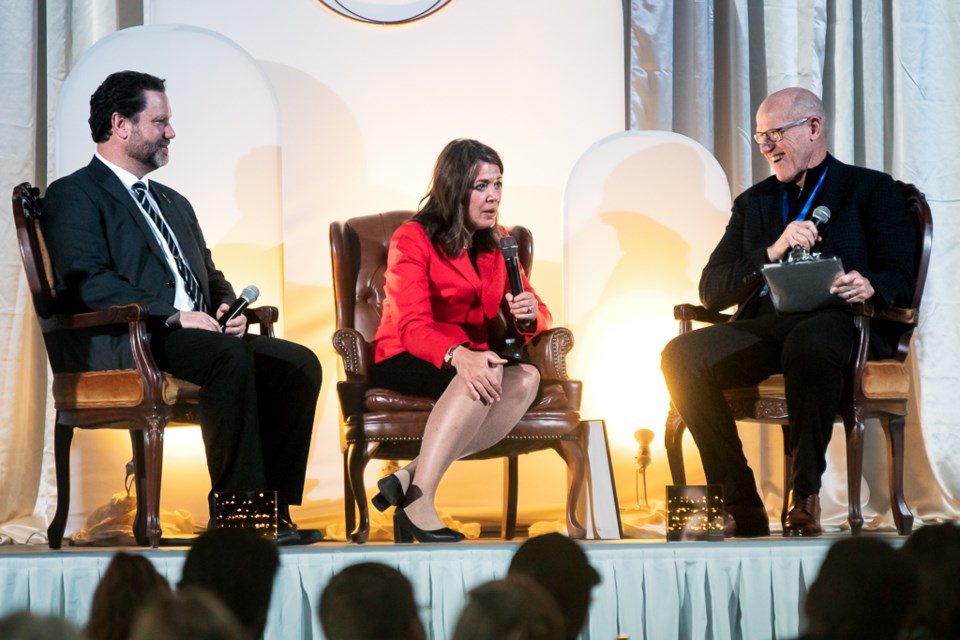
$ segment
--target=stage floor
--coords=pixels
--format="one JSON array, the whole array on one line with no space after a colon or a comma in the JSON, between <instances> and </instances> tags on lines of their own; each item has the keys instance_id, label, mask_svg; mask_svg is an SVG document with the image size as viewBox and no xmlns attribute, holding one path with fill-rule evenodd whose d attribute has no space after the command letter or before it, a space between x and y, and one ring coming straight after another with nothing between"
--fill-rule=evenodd
<instances>
[{"instance_id":1,"label":"stage floor","mask_svg":"<svg viewBox=\"0 0 960 640\"><path fill-rule=\"evenodd\" d=\"M838 533L811 540L788 540L781 537L715 542L667 542L656 540L585 541L583 545L590 561L603 578L596 589L584 638L610 640L622 633L632 640L673 638L762 640L794 638L802 631L802 601L831 543L850 534ZM316 614L319 597L327 581L344 566L363 561L383 562L399 569L412 580L429 638L439 640L450 636L467 591L485 581L503 577L520 540L483 539L451 545L397 545L390 543L352 544L326 541L307 547L281 549L281 569L276 582L266 635L267 640L323 639ZM37 612L65 616L81 625L85 622L94 589L115 548L66 547L59 552L36 546L12 545L0 547L0 614L25 608ZM174 586L178 583L186 547L169 547L153 550L123 547L148 557ZM898 545L903 541L894 534L867 534Z\"/></svg>"}]
</instances>

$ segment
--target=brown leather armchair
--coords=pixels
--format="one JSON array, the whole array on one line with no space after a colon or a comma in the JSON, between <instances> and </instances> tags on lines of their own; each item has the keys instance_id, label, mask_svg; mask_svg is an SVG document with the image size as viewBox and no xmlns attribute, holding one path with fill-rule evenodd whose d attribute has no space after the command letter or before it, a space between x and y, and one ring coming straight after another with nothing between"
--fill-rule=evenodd
<instances>
[{"instance_id":1,"label":"brown leather armchair","mask_svg":"<svg viewBox=\"0 0 960 640\"><path fill-rule=\"evenodd\" d=\"M863 523L860 499L865 419L879 418L888 442L888 470L892 510L898 534L910 535L914 518L903 496L904 426L909 404L912 398L910 369L905 363L914 329L918 326L921 303L932 245L932 216L924 195L912 184L898 182L917 227L916 268L917 279L911 307L878 309L867 303L855 306L855 319L859 334L856 350L851 362L845 395L839 417L844 423L847 447L848 521L854 535L860 534ZM789 422L782 375L773 375L755 387L726 390L725 395L736 420L764 424L780 424L783 432L784 450L784 498L780 520L785 521L792 482L792 457L788 449ZM671 406L666 423L665 443L674 484L686 483L681 441L686 426ZM898 327L901 332L896 353L891 359L867 360L871 320L879 320ZM729 315L709 311L700 306L684 304L674 307L674 316L680 323L680 333L692 331L694 322L715 324L729 320Z\"/></svg>"},{"instance_id":2,"label":"brown leather armchair","mask_svg":"<svg viewBox=\"0 0 960 640\"><path fill-rule=\"evenodd\" d=\"M414 214L409 211L394 211L331 223L330 235L337 327L332 343L342 359L345 379L338 382L338 394L343 417L345 520L351 541L366 542L370 533L369 509L364 482L364 471L370 459L409 460L418 455L426 421L434 401L370 387L369 374L374 359L371 342L380 322L389 242L394 231ZM584 458L582 450L579 411L582 383L567 376L565 357L574 344L570 330L560 327L544 332L524 347L524 356L541 370L541 394L514 429L500 443L467 459L505 458L504 505L501 531L505 540L514 537L516 526L519 455L545 449L555 449L567 464L568 475L566 523L569 536L583 539L585 531L576 518L576 506L584 481ZM533 246L531 233L521 226L511 230L519 245L519 261L529 275L532 264ZM507 323L503 320L498 340L507 337Z\"/></svg>"},{"instance_id":3,"label":"brown leather armchair","mask_svg":"<svg viewBox=\"0 0 960 640\"><path fill-rule=\"evenodd\" d=\"M150 351L146 328L148 308L141 304L130 304L99 311L75 314L62 313L58 303L52 267L41 230L42 202L38 190L25 182L14 188L12 199L14 219L24 269L49 356L58 348L57 333L100 329L126 332L135 368L103 371L61 371L56 364L60 358L50 357L53 374L53 394L56 411L54 444L57 486L57 510L48 530L48 544L53 550L61 548L70 502L70 450L75 428L112 428L130 430L133 449L133 468L137 505L133 533L138 544L157 548L161 537L159 515L164 427L198 423L199 387L159 370ZM251 324L260 324L262 333L271 336L279 311L274 307L261 307L245 311Z\"/></svg>"}]
</instances>

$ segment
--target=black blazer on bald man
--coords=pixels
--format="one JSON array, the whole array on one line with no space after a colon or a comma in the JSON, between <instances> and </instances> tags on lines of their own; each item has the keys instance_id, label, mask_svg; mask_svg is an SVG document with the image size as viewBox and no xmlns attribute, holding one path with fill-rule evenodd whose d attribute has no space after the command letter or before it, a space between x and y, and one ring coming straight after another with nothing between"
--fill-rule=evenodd
<instances>
[{"instance_id":1,"label":"black blazer on bald man","mask_svg":"<svg viewBox=\"0 0 960 640\"><path fill-rule=\"evenodd\" d=\"M876 292L872 302L879 306L909 306L915 282L915 224L906 212L902 194L891 177L885 173L846 164L828 155L827 164L828 173L812 207L823 205L831 210L830 220L818 227L823 240L813 249L826 257L839 257L846 272L855 270L868 279ZM705 266L700 281L700 297L706 308L719 311L738 304L736 320L754 317L773 306L762 305L759 294L764 283L760 270L768 261L766 251L784 231L783 212L784 185L773 175L742 193L734 202L732 214L724 235ZM872 333L873 346L878 356L887 357L895 345L895 337L886 335L882 323L877 322Z\"/></svg>"}]
</instances>

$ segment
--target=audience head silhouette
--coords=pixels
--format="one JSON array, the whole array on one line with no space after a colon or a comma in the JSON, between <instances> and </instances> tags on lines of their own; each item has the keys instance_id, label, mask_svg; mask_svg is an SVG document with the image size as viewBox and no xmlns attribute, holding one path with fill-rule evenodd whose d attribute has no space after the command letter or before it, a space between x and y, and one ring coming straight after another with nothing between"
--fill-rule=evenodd
<instances>
[{"instance_id":1,"label":"audience head silhouette","mask_svg":"<svg viewBox=\"0 0 960 640\"><path fill-rule=\"evenodd\" d=\"M960 639L960 566L960 527L951 523L924 526L915 531L903 545L901 552L916 568L918 575L918 588L915 606L908 619L907 626L911 631L931 640Z\"/></svg>"},{"instance_id":2,"label":"audience head silhouette","mask_svg":"<svg viewBox=\"0 0 960 640\"><path fill-rule=\"evenodd\" d=\"M829 550L818 575L807 595L805 606L809 636L821 636L846 640L897 640L915 598L917 581L913 566L887 543L877 539L854 537L836 542Z\"/></svg>"},{"instance_id":3,"label":"audience head silhouette","mask_svg":"<svg viewBox=\"0 0 960 640\"><path fill-rule=\"evenodd\" d=\"M325 637L329 640L376 640L389 637L399 640L423 640L426 636L419 618L412 585L406 577L397 570L381 563L365 562L346 567L331 579L323 590L318 612Z\"/></svg>"},{"instance_id":4,"label":"audience head silhouette","mask_svg":"<svg viewBox=\"0 0 960 640\"><path fill-rule=\"evenodd\" d=\"M202 588L187 587L147 605L135 623L129 640L252 640L261 637L245 629L229 609L216 596Z\"/></svg>"},{"instance_id":5,"label":"audience head silhouette","mask_svg":"<svg viewBox=\"0 0 960 640\"><path fill-rule=\"evenodd\" d=\"M110 561L94 593L89 618L84 631L89 640L126 640L129 636L135 620L145 605L160 597L166 596L171 593L170 585L146 557L118 551Z\"/></svg>"},{"instance_id":6,"label":"audience head silhouette","mask_svg":"<svg viewBox=\"0 0 960 640\"><path fill-rule=\"evenodd\" d=\"M591 599L591 591L600 581L600 576L590 564L582 548L574 541L558 533L551 533L531 538L520 546L512 559L508 573L508 580L520 575L529 577L543 587L556 603L564 619L565 637L571 640L578 636L587 618Z\"/></svg>"},{"instance_id":7,"label":"audience head silhouette","mask_svg":"<svg viewBox=\"0 0 960 640\"><path fill-rule=\"evenodd\" d=\"M51 616L38 615L27 611L21 611L0 618L0 637L4 640L84 640L84 635L70 623L62 618Z\"/></svg>"},{"instance_id":8,"label":"audience head silhouette","mask_svg":"<svg viewBox=\"0 0 960 640\"><path fill-rule=\"evenodd\" d=\"M249 529L223 528L209 531L198 537L187 554L179 587L200 587L208 590L220 599L250 633L252 637L259 637L265 627L275 575L279 567L279 553L275 544Z\"/></svg>"},{"instance_id":9,"label":"audience head silhouette","mask_svg":"<svg viewBox=\"0 0 960 640\"><path fill-rule=\"evenodd\" d=\"M453 634L452 640L553 640L564 637L564 620L556 604L547 591L533 580L522 576L516 576L506 580L494 580L474 589L469 593L467 602L461 613Z\"/></svg>"}]
</instances>

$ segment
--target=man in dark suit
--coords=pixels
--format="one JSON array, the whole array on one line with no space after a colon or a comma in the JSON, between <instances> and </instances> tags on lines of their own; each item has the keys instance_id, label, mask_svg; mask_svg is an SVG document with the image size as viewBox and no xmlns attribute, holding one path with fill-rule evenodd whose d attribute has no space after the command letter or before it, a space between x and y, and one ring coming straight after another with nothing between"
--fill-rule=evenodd
<instances>
[{"instance_id":1,"label":"man in dark suit","mask_svg":"<svg viewBox=\"0 0 960 640\"><path fill-rule=\"evenodd\" d=\"M289 505L301 503L312 427L322 377L319 361L313 353L300 345L266 336L246 335L246 319L242 314L226 323L222 331L218 320L237 297L231 285L214 264L191 204L177 192L144 176L167 163L174 132L164 81L148 74L126 71L110 75L91 96L89 124L98 151L89 165L51 184L45 199L43 230L58 281L58 293L68 306L78 311L134 303L148 305L151 348L160 368L200 386L200 419L209 470L213 492L277 490L281 543L308 543L320 539L319 531L297 530L290 518ZM129 354L122 349L126 338L100 333L72 343L62 341L51 358L57 358L61 370L97 370L131 366Z\"/></svg>"},{"instance_id":2,"label":"man in dark suit","mask_svg":"<svg viewBox=\"0 0 960 640\"><path fill-rule=\"evenodd\" d=\"M707 481L724 485L726 534L747 537L769 535L769 521L722 390L755 384L773 374L783 373L791 428L790 449L794 457L793 490L784 530L785 536L816 536L821 534L819 494L826 453L844 387L844 373L852 354L856 330L849 305L869 300L876 305L908 305L914 284L914 229L897 186L889 175L844 164L827 153L825 112L819 98L805 89L789 88L768 96L758 108L756 141L775 174L736 197L729 224L702 273L699 294L705 307L717 311L738 305L733 321L684 334L671 341L662 352L662 368L673 403L699 447ZM847 302L848 306L792 315L777 315L765 288L760 268L783 259L797 246L841 259L846 272L835 280L830 291ZM889 355L891 346L879 326L873 348L876 356ZM821 204L833 213L828 223L815 226L810 213Z\"/></svg>"}]
</instances>

